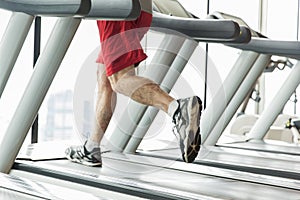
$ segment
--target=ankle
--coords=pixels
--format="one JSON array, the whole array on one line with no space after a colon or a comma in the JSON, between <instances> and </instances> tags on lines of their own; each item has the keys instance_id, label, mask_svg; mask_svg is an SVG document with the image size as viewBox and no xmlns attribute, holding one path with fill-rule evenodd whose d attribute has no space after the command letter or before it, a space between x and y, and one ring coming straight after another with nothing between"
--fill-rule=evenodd
<instances>
[{"instance_id":1,"label":"ankle","mask_svg":"<svg viewBox=\"0 0 300 200\"><path fill-rule=\"evenodd\" d=\"M168 112L167 112L170 117L173 118L174 116L174 115L179 107L179 104L177 100L173 100L169 105L168 108Z\"/></svg>"},{"instance_id":2,"label":"ankle","mask_svg":"<svg viewBox=\"0 0 300 200\"><path fill-rule=\"evenodd\" d=\"M100 145L100 143L92 140L92 139L89 138L85 144L86 145L84 145L87 151L91 152L94 148L98 148Z\"/></svg>"}]
</instances>

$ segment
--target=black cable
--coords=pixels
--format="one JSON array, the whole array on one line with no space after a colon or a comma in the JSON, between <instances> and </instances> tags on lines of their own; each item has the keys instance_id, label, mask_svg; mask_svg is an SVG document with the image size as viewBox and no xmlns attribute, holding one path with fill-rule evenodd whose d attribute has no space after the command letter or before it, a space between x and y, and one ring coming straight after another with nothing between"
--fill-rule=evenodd
<instances>
[{"instance_id":1,"label":"black cable","mask_svg":"<svg viewBox=\"0 0 300 200\"><path fill-rule=\"evenodd\" d=\"M203 76L205 76L204 80L205 78L204 89L204 99L203 106L204 110L206 108L207 100L207 87L208 77L207 73L208 65L208 43L206 43L206 51L205 66L205 75ZM210 10L210 0L207 0L207 15L209 14Z\"/></svg>"},{"instance_id":2,"label":"black cable","mask_svg":"<svg viewBox=\"0 0 300 200\"><path fill-rule=\"evenodd\" d=\"M37 61L40 54L40 50L41 36L41 17L36 17L35 19L34 36L34 58L33 67L34 67ZM31 143L37 143L38 141L38 115L37 115L34 122L32 126L31 133Z\"/></svg>"}]
</instances>

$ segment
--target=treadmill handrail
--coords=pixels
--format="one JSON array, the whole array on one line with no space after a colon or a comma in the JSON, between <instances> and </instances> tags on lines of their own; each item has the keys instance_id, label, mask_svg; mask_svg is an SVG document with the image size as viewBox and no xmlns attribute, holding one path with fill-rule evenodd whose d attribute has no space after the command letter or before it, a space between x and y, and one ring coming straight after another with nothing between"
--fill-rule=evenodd
<instances>
[{"instance_id":1,"label":"treadmill handrail","mask_svg":"<svg viewBox=\"0 0 300 200\"><path fill-rule=\"evenodd\" d=\"M240 49L253 51L264 54L268 54L281 56L293 58L299 60L300 60L300 42L298 41L292 41L274 40L263 38L252 38L250 42L246 44L226 44L229 46Z\"/></svg>"},{"instance_id":2,"label":"treadmill handrail","mask_svg":"<svg viewBox=\"0 0 300 200\"><path fill-rule=\"evenodd\" d=\"M137 18L140 14L141 10L141 6L139 0L90 0L91 2L91 8L89 12L85 17L86 18L99 18L108 20L110 19L114 20L118 18L119 19L133 20Z\"/></svg>"},{"instance_id":3,"label":"treadmill handrail","mask_svg":"<svg viewBox=\"0 0 300 200\"><path fill-rule=\"evenodd\" d=\"M230 40L216 39L212 40L208 40L204 38L205 39L199 38L194 38L196 41L201 42L217 43L228 44L226 43L234 44L238 44L249 43L247 42L251 41L252 36L251 31L248 27L242 26L240 26L240 32L239 36Z\"/></svg>"},{"instance_id":4,"label":"treadmill handrail","mask_svg":"<svg viewBox=\"0 0 300 200\"><path fill-rule=\"evenodd\" d=\"M118 20L127 19L125 20L135 19L139 16L141 9L140 5L139 0L44 0L40 1L32 0L0 0L0 8L1 8L15 12L22 12L31 15L54 16L58 17L67 16L72 16L90 18L107 19Z\"/></svg>"},{"instance_id":5,"label":"treadmill handrail","mask_svg":"<svg viewBox=\"0 0 300 200\"><path fill-rule=\"evenodd\" d=\"M232 41L240 35L240 26L235 22L231 20L225 20L203 19L186 18L164 15L166 14L161 14L157 12L153 12L153 16L152 27L163 28L174 30L184 34L196 40L215 41Z\"/></svg>"}]
</instances>

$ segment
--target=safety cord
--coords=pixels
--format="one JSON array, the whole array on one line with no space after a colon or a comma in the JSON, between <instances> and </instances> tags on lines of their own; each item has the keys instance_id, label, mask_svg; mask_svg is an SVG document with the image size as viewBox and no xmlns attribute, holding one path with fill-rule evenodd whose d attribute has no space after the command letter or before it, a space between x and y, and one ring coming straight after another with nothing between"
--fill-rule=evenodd
<instances>
[{"instance_id":1,"label":"safety cord","mask_svg":"<svg viewBox=\"0 0 300 200\"><path fill-rule=\"evenodd\" d=\"M297 98L297 94L296 89L293 94L294 94L294 99L290 99L288 100L294 103L294 114L296 117L297 111L297 105L298 99Z\"/></svg>"}]
</instances>

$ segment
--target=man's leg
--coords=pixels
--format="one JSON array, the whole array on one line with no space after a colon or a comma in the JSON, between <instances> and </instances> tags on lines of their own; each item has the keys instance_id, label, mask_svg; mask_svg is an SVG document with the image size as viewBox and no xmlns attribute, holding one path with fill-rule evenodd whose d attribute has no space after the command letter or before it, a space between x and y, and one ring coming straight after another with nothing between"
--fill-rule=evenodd
<instances>
[{"instance_id":1,"label":"man's leg","mask_svg":"<svg viewBox=\"0 0 300 200\"><path fill-rule=\"evenodd\" d=\"M103 64L99 64L97 72L98 91L96 108L96 112L94 129L92 133L87 140L84 145L77 146L73 146L69 147L66 151L66 156L69 160L89 166L102 166L102 161L101 157L100 144L102 139L111 119L116 103L116 93L113 91L109 81L105 73L105 69Z\"/></svg>"},{"instance_id":2,"label":"man's leg","mask_svg":"<svg viewBox=\"0 0 300 200\"><path fill-rule=\"evenodd\" d=\"M96 146L95 145L99 146L102 139L111 119L116 105L116 94L112 89L111 85L107 77L105 72L105 68L103 64L99 64L97 72L97 80L98 86L97 101L96 106L95 119L94 128L92 133L88 140L87 145L88 150L92 150L92 148Z\"/></svg>"},{"instance_id":3,"label":"man's leg","mask_svg":"<svg viewBox=\"0 0 300 200\"><path fill-rule=\"evenodd\" d=\"M170 96L160 88L158 84L146 78L140 77L135 75L134 67L130 66L114 74L108 78L111 84L113 90L124 95L128 96L132 99L140 103L151 106L154 106L166 112L172 118L175 125L176 135L179 141L180 148L182 152L182 157L185 162L193 162L197 156L200 149L201 140L200 129L200 119L202 107L202 103L199 97L195 96L183 99L176 100Z\"/></svg>"}]
</instances>

